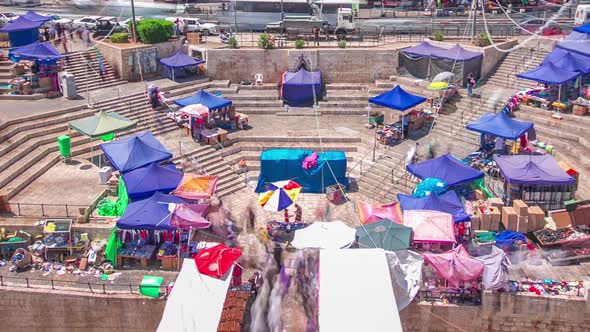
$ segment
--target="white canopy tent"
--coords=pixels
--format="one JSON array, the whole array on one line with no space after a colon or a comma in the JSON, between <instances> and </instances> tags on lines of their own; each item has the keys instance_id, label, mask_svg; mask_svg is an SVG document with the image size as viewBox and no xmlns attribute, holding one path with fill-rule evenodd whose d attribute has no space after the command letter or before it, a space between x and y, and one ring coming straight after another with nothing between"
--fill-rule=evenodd
<instances>
[{"instance_id":1,"label":"white canopy tent","mask_svg":"<svg viewBox=\"0 0 590 332\"><path fill-rule=\"evenodd\" d=\"M217 332L233 269L232 267L221 280L200 273L193 259L185 259L172 291L167 301L157 332L191 332L195 331L204 332Z\"/></svg>"},{"instance_id":2,"label":"white canopy tent","mask_svg":"<svg viewBox=\"0 0 590 332\"><path fill-rule=\"evenodd\" d=\"M316 222L302 229L295 231L294 238L291 244L298 249L311 248L330 249L339 249L349 245L354 242L356 229L348 226L341 221L333 221L331 222Z\"/></svg>"},{"instance_id":3,"label":"white canopy tent","mask_svg":"<svg viewBox=\"0 0 590 332\"><path fill-rule=\"evenodd\" d=\"M385 250L378 248L371 249L328 249L320 251L319 277L319 323L320 331L356 331L389 332L403 331L395 298Z\"/></svg>"}]
</instances>

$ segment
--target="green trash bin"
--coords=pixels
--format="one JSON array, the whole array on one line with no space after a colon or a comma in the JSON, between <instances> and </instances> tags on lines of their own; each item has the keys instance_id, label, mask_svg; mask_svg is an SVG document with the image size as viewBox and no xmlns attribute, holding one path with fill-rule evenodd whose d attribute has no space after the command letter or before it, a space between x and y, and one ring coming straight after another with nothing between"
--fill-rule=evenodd
<instances>
[{"instance_id":1,"label":"green trash bin","mask_svg":"<svg viewBox=\"0 0 590 332\"><path fill-rule=\"evenodd\" d=\"M62 135L64 136L60 136L57 138L60 154L61 156L65 158L69 158L71 155L71 141L69 136L67 135Z\"/></svg>"},{"instance_id":2,"label":"green trash bin","mask_svg":"<svg viewBox=\"0 0 590 332\"><path fill-rule=\"evenodd\" d=\"M163 282L163 278L156 276L144 276L144 277L140 285L140 294L150 297L155 298L159 298L160 294L160 287Z\"/></svg>"}]
</instances>

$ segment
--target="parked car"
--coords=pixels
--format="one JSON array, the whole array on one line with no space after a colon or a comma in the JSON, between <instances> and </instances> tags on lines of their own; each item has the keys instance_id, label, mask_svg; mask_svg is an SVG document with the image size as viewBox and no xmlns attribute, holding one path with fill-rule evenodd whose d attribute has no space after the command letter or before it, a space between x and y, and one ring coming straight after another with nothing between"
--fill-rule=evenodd
<instances>
[{"instance_id":1,"label":"parked car","mask_svg":"<svg viewBox=\"0 0 590 332\"><path fill-rule=\"evenodd\" d=\"M7 12L0 12L0 25L3 25L12 21L19 17L19 16L13 13Z\"/></svg>"},{"instance_id":2,"label":"parked car","mask_svg":"<svg viewBox=\"0 0 590 332\"><path fill-rule=\"evenodd\" d=\"M179 27L180 31L184 31L185 24L188 32L200 32L205 35L214 34L219 34L219 29L217 25L209 23L201 23L198 18L184 17L167 17L166 20L171 22L175 22L179 19Z\"/></svg>"},{"instance_id":3,"label":"parked car","mask_svg":"<svg viewBox=\"0 0 590 332\"><path fill-rule=\"evenodd\" d=\"M557 23L553 22L548 23L542 19L528 19L519 24L526 30L532 32L536 32L544 36L558 35L563 33L563 29L561 25Z\"/></svg>"},{"instance_id":4,"label":"parked car","mask_svg":"<svg viewBox=\"0 0 590 332\"><path fill-rule=\"evenodd\" d=\"M77 29L86 26L91 29L92 29L96 28L99 23L99 21L108 21L112 23L110 24L116 24L118 20L114 17L107 16L103 17L99 16L87 16L82 18L74 20L72 24L74 29Z\"/></svg>"},{"instance_id":5,"label":"parked car","mask_svg":"<svg viewBox=\"0 0 590 332\"><path fill-rule=\"evenodd\" d=\"M129 18L119 23L128 33L132 33L131 28L132 18ZM138 22L144 18L141 16L136 16L136 22Z\"/></svg>"},{"instance_id":6,"label":"parked car","mask_svg":"<svg viewBox=\"0 0 590 332\"><path fill-rule=\"evenodd\" d=\"M112 17L102 17L97 20L97 24L93 30L94 30L96 34L104 36L110 33L114 33L127 32L127 30L117 22L116 18Z\"/></svg>"}]
</instances>

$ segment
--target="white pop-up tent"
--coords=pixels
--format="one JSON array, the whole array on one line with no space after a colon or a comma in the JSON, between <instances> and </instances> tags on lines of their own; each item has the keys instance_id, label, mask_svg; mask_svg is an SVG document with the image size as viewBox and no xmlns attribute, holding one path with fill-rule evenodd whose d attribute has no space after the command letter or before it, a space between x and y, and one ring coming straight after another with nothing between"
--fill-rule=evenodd
<instances>
[{"instance_id":1,"label":"white pop-up tent","mask_svg":"<svg viewBox=\"0 0 590 332\"><path fill-rule=\"evenodd\" d=\"M332 250L328 249L320 251L319 277L319 323L320 331L353 331L392 332L403 331L394 294L386 253L383 249L377 248L371 249L348 249Z\"/></svg>"},{"instance_id":2,"label":"white pop-up tent","mask_svg":"<svg viewBox=\"0 0 590 332\"><path fill-rule=\"evenodd\" d=\"M333 221L329 222L316 222L302 229L295 231L294 238L291 244L298 249L310 248L331 249L339 249L349 245L354 242L356 230L353 228L348 226L341 221Z\"/></svg>"},{"instance_id":3,"label":"white pop-up tent","mask_svg":"<svg viewBox=\"0 0 590 332\"><path fill-rule=\"evenodd\" d=\"M214 278L200 273L193 259L185 259L172 291L167 301L164 312L157 331L160 332L191 332L195 331L204 332L217 332L233 269L232 267L221 279Z\"/></svg>"}]
</instances>

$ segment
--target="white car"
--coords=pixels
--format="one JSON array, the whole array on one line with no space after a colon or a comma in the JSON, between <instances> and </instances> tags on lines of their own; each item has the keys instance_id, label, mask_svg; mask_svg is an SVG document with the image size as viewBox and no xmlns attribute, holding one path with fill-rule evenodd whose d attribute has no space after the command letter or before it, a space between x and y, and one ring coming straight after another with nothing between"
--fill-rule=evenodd
<instances>
[{"instance_id":1,"label":"white car","mask_svg":"<svg viewBox=\"0 0 590 332\"><path fill-rule=\"evenodd\" d=\"M117 22L117 21L116 17L111 17L107 16L103 17L99 16L87 16L82 18L73 21L72 26L74 29L78 29L83 27L86 26L90 29L95 29L99 25L99 21L110 21L114 26Z\"/></svg>"},{"instance_id":2,"label":"white car","mask_svg":"<svg viewBox=\"0 0 590 332\"><path fill-rule=\"evenodd\" d=\"M132 18L129 18L119 23L128 33L132 33L131 28ZM136 22L138 22L144 18L141 16L136 16Z\"/></svg>"},{"instance_id":3,"label":"white car","mask_svg":"<svg viewBox=\"0 0 590 332\"><path fill-rule=\"evenodd\" d=\"M19 17L19 16L9 12L0 12L0 24L2 24L2 25L13 21Z\"/></svg>"},{"instance_id":4,"label":"white car","mask_svg":"<svg viewBox=\"0 0 590 332\"><path fill-rule=\"evenodd\" d=\"M172 22L176 22L178 19L180 23L179 28L181 32L184 31L185 24L188 32L200 32L205 35L214 34L219 34L219 29L217 25L209 23L201 23L198 18L186 17L167 17L166 20Z\"/></svg>"}]
</instances>

